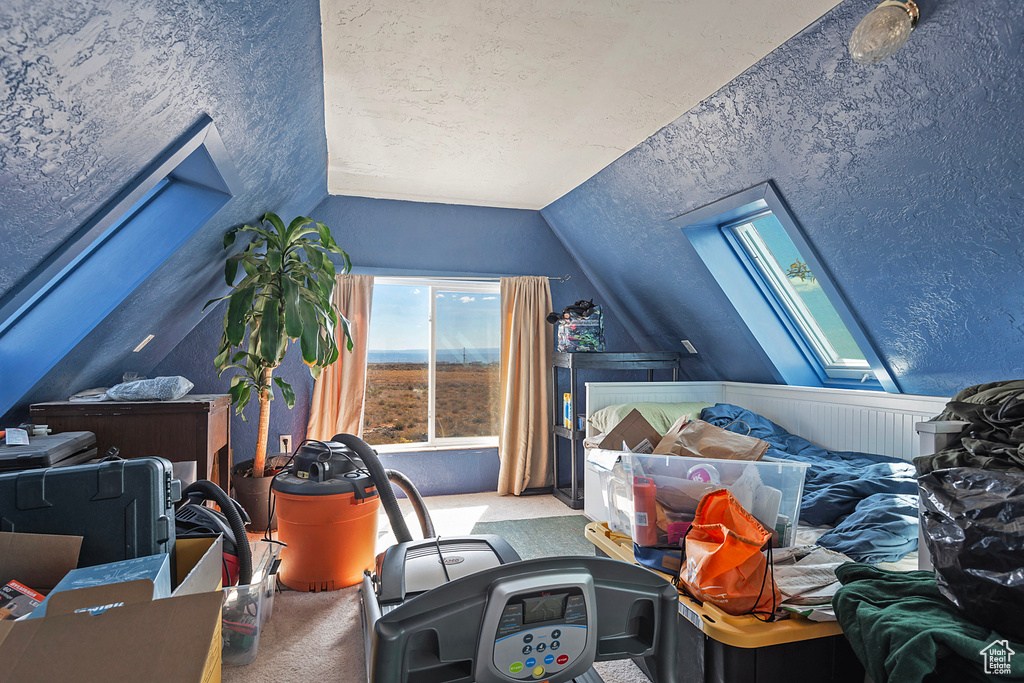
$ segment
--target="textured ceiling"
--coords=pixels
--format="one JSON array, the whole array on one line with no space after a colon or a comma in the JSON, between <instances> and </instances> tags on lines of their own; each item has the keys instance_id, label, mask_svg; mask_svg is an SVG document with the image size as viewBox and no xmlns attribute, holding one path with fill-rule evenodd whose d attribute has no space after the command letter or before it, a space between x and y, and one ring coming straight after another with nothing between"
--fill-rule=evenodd
<instances>
[{"instance_id":1,"label":"textured ceiling","mask_svg":"<svg viewBox=\"0 0 1024 683\"><path fill-rule=\"evenodd\" d=\"M535 209L548 205L694 106L836 5L838 0L744 0L733 2L626 0L620 2L449 0L321 0L330 194Z\"/></svg>"}]
</instances>

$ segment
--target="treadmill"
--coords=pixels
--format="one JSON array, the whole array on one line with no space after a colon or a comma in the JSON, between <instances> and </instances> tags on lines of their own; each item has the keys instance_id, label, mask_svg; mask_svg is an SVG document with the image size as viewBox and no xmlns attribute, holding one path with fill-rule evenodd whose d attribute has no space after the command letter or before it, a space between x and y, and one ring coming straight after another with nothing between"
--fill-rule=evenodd
<instances>
[{"instance_id":1,"label":"treadmill","mask_svg":"<svg viewBox=\"0 0 1024 683\"><path fill-rule=\"evenodd\" d=\"M378 574L365 574L359 594L366 649L368 683L519 683L541 681L552 683L603 683L592 665L597 661L647 657L660 682L675 682L678 596L676 589L663 578L639 566L599 557L559 557L519 561L507 543L498 536L467 536L400 543L378 558ZM436 576L435 566L448 578L431 587L404 570L417 566ZM480 562L493 564L486 569L476 568ZM407 580L412 591L406 592L401 585ZM392 553L391 563L385 571L388 553Z\"/></svg>"}]
</instances>

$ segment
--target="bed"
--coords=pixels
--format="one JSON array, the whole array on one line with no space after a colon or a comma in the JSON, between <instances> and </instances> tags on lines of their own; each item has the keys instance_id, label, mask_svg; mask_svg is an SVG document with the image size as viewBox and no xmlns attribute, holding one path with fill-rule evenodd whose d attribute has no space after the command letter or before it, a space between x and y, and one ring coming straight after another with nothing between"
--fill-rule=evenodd
<instances>
[{"instance_id":1,"label":"bed","mask_svg":"<svg viewBox=\"0 0 1024 683\"><path fill-rule=\"evenodd\" d=\"M713 406L704 410L703 419L723 427L736 418L752 424L752 434L771 443L770 456L809 463L801 509L801 542L812 542L822 536L821 545L842 551L863 561L885 564L901 557L900 568L911 568L919 560L916 549L916 489L911 462L916 455L932 452L941 426L929 425L925 434L918 436L915 427L943 411L948 398L889 394L875 392L722 382L647 382L638 383L587 383L587 432L591 444L599 431L590 418L605 416L615 407L638 403L701 403ZM593 520L613 523L608 512L616 507L615 494L601 478L602 467L607 470L612 453L589 447L585 478L585 513Z\"/></svg>"}]
</instances>

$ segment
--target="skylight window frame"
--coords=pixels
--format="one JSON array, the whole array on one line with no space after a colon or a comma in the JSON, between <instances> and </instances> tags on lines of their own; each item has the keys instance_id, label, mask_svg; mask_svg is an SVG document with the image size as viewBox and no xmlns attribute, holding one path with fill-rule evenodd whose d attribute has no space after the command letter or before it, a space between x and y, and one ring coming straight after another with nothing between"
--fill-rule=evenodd
<instances>
[{"instance_id":1,"label":"skylight window frame","mask_svg":"<svg viewBox=\"0 0 1024 683\"><path fill-rule=\"evenodd\" d=\"M852 389L877 389L900 394L903 390L833 281L830 273L805 235L771 180L757 185L670 218L682 231L742 321L741 328L752 344L755 351L777 382L795 386L823 386ZM774 296L766 296L761 276L729 230L721 228L770 214L774 215L814 273L824 293L867 361L868 369L835 367L831 378L823 372L823 366Z\"/></svg>"},{"instance_id":2,"label":"skylight window frame","mask_svg":"<svg viewBox=\"0 0 1024 683\"><path fill-rule=\"evenodd\" d=\"M429 332L428 349L428 439L424 442L372 445L375 450L384 453L423 452L457 449L473 449L494 448L498 446L498 435L466 437L437 437L436 430L436 297L437 291L493 294L500 297L500 281L491 278L471 279L446 279L442 277L416 276L375 276L374 287L393 285L422 287L428 289L429 310L428 315ZM371 326L373 317L371 303Z\"/></svg>"},{"instance_id":3,"label":"skylight window frame","mask_svg":"<svg viewBox=\"0 0 1024 683\"><path fill-rule=\"evenodd\" d=\"M727 238L747 261L750 274L756 278L765 296L774 301L780 314L786 317L804 343L805 350L811 353L826 378L838 380L861 380L866 375L873 379L869 363L865 360L841 357L834 348L811 311L789 281L785 271L761 236L754 221L775 214L770 211L761 211L753 215L721 226ZM806 261L806 256L801 251L801 256Z\"/></svg>"}]
</instances>

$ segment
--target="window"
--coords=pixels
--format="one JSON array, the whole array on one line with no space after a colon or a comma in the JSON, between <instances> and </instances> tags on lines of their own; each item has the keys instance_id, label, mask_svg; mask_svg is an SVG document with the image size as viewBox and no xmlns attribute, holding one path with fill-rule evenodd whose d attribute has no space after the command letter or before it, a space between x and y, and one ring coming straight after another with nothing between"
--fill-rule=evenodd
<instances>
[{"instance_id":1,"label":"window","mask_svg":"<svg viewBox=\"0 0 1024 683\"><path fill-rule=\"evenodd\" d=\"M672 218L680 223L683 232L736 311L756 352L779 383L801 386L824 386L901 392L899 384L880 357L813 248L771 182L766 182Z\"/></svg>"},{"instance_id":2,"label":"window","mask_svg":"<svg viewBox=\"0 0 1024 683\"><path fill-rule=\"evenodd\" d=\"M32 273L0 300L0 358L4 359L4 377L0 387L0 416L15 406L150 276L242 189L242 183L211 119L206 116L162 154L62 244ZM115 349L105 348L105 353L116 353Z\"/></svg>"},{"instance_id":3,"label":"window","mask_svg":"<svg viewBox=\"0 0 1024 683\"><path fill-rule=\"evenodd\" d=\"M869 365L860 349L822 288L820 282L775 215L770 212L723 228L731 230L768 296L772 296L798 330L805 343L818 360L827 376L836 379L861 379L869 370Z\"/></svg>"},{"instance_id":4,"label":"window","mask_svg":"<svg viewBox=\"0 0 1024 683\"><path fill-rule=\"evenodd\" d=\"M377 277L374 283L368 347L368 364L363 436L369 444L391 451L446 447L492 447L497 445L500 344L500 289L497 281Z\"/></svg>"}]
</instances>

